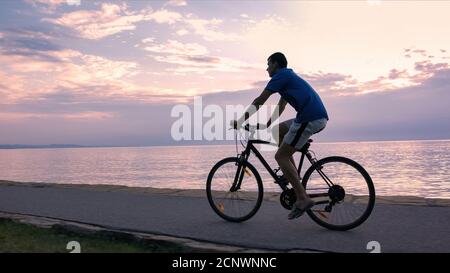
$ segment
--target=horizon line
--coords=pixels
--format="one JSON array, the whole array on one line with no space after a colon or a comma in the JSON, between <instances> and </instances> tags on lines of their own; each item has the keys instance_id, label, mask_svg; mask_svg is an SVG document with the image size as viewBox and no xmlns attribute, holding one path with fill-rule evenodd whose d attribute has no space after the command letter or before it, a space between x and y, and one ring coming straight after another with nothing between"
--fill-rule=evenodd
<instances>
[{"instance_id":1,"label":"horizon line","mask_svg":"<svg viewBox=\"0 0 450 273\"><path fill-rule=\"evenodd\" d=\"M66 143L60 144L0 144L0 149L35 149L56 148L60 149L69 148L113 148L154 147L178 147L201 146L215 146L230 145L234 146L236 143L209 143L205 143L191 144L184 144L162 145L155 144L129 145L92 145L70 144ZM450 141L450 138L445 138L441 139L417 139L395 140L354 140L332 141L314 141L314 143L321 144L333 144L356 143L367 143L390 142L416 142L420 141L429 142L441 142ZM14 148L14 146L25 146L21 147ZM62 146L60 147L51 147L53 146ZM9 146L12 148L5 148ZM64 146L70 146L68 147L62 147ZM192 142L196 140L190 141Z\"/></svg>"}]
</instances>

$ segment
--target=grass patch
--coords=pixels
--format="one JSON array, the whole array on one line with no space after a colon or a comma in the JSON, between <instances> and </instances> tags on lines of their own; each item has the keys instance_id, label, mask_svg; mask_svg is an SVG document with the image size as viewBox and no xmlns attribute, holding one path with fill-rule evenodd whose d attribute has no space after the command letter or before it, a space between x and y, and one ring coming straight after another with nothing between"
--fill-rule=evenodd
<instances>
[{"instance_id":1,"label":"grass patch","mask_svg":"<svg viewBox=\"0 0 450 273\"><path fill-rule=\"evenodd\" d=\"M69 241L76 241L80 243L82 253L160 253L167 252L171 253L182 252L188 252L188 249L173 243L157 242L151 242L127 238L127 236L117 236L110 234L95 234L91 235L81 234L59 228L46 229L27 224L17 223L7 219L0 219L0 252L5 253L68 253L72 250L65 249Z\"/></svg>"}]
</instances>

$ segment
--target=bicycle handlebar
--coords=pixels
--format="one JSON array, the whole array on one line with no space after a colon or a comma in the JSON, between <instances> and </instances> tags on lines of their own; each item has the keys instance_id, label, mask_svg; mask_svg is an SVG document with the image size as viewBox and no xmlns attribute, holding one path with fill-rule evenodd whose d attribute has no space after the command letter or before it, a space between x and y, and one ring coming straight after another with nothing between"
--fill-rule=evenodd
<instances>
[{"instance_id":1,"label":"bicycle handlebar","mask_svg":"<svg viewBox=\"0 0 450 273\"><path fill-rule=\"evenodd\" d=\"M267 125L259 123L258 123L255 125L246 124L243 128L247 131L253 131L267 129Z\"/></svg>"},{"instance_id":2,"label":"bicycle handlebar","mask_svg":"<svg viewBox=\"0 0 450 273\"><path fill-rule=\"evenodd\" d=\"M253 131L266 129L268 128L267 125L257 123L259 124L253 125L246 124L246 125L239 128L233 127L235 128L231 127L230 129L238 130L239 129L243 129L247 131Z\"/></svg>"}]
</instances>

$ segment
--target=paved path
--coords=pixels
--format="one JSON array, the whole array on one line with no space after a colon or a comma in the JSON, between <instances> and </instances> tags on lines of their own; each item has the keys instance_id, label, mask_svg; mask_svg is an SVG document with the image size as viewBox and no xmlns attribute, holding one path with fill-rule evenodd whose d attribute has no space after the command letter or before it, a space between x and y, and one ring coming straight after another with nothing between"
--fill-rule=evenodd
<instances>
[{"instance_id":1,"label":"paved path","mask_svg":"<svg viewBox=\"0 0 450 273\"><path fill-rule=\"evenodd\" d=\"M270 249L284 251L300 249L339 252L369 252L366 248L368 241L378 241L381 245L381 252L450 252L450 207L433 207L377 204L369 220L354 230L343 232L329 231L317 225L307 215L292 221L287 220L287 211L277 202L264 201L256 216L244 223L229 223L215 215L205 198L178 196L169 196L158 194L117 191L110 192L73 188L0 185L0 211L50 217L93 224L111 228L161 234L246 247Z\"/></svg>"}]
</instances>

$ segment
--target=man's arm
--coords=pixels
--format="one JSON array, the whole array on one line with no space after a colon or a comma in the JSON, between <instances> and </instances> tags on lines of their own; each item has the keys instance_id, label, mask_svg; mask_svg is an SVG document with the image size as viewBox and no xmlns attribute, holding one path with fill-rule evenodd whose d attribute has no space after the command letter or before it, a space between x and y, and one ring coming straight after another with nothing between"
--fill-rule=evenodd
<instances>
[{"instance_id":1,"label":"man's arm","mask_svg":"<svg viewBox=\"0 0 450 273\"><path fill-rule=\"evenodd\" d=\"M267 127L271 127L270 126L272 123L273 122L279 118L284 110L287 103L288 102L281 97L278 103L277 107L272 114L272 115L268 121L267 123Z\"/></svg>"},{"instance_id":2,"label":"man's arm","mask_svg":"<svg viewBox=\"0 0 450 273\"><path fill-rule=\"evenodd\" d=\"M272 92L268 90L264 90L251 104L244 113L244 115L239 118L234 125L235 125L235 129L243 125L242 124L256 112L267 100L273 93Z\"/></svg>"}]
</instances>

